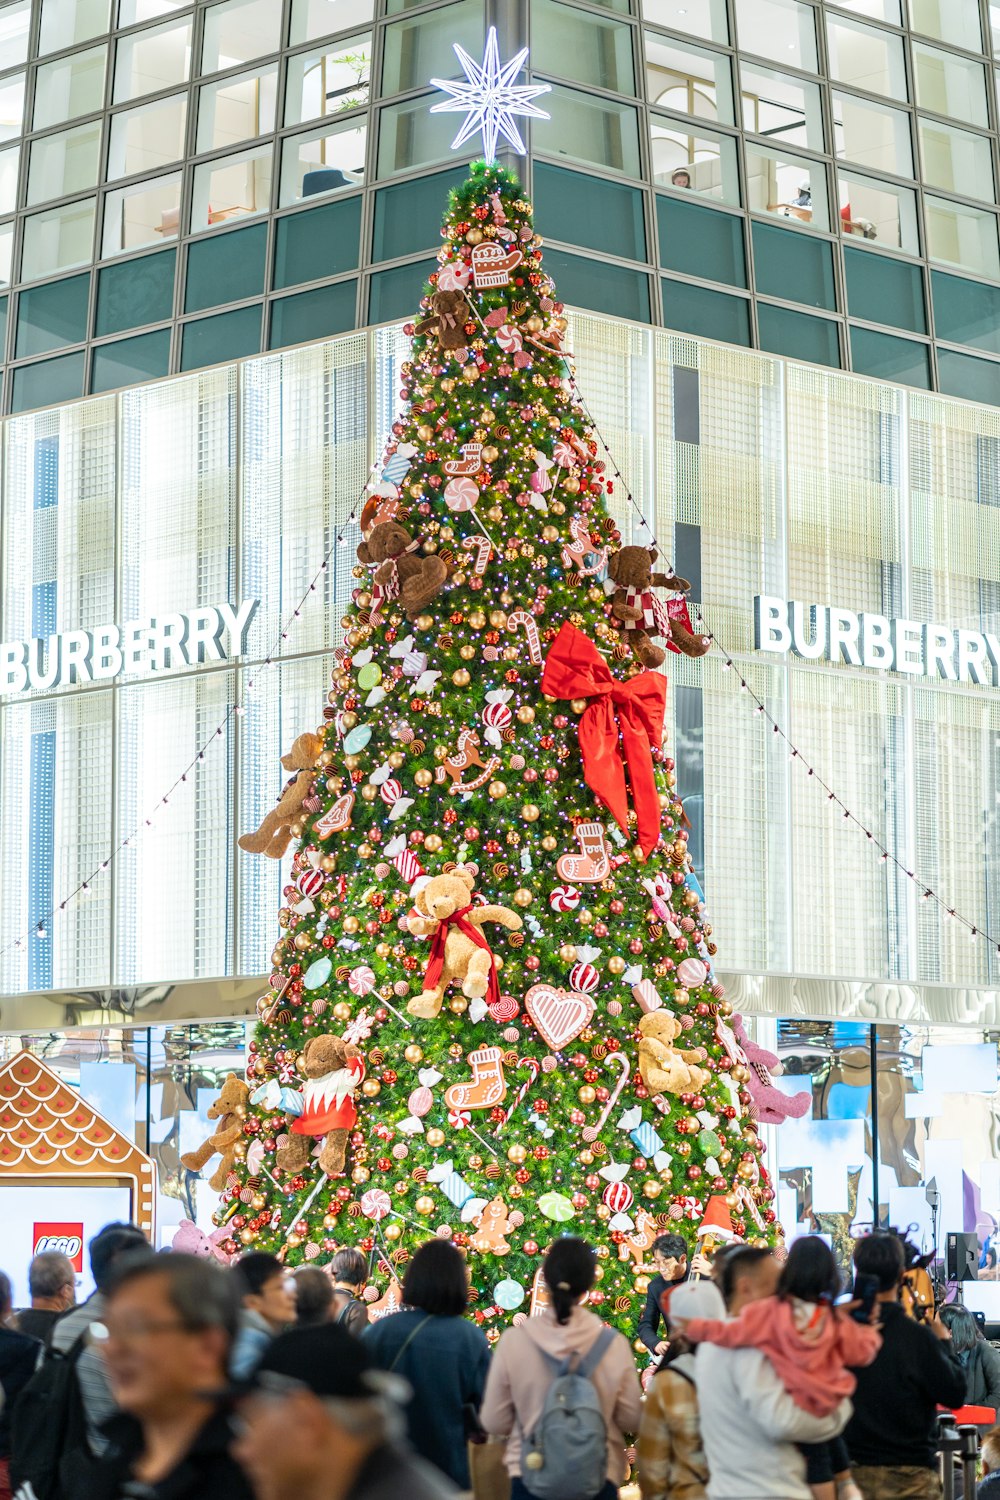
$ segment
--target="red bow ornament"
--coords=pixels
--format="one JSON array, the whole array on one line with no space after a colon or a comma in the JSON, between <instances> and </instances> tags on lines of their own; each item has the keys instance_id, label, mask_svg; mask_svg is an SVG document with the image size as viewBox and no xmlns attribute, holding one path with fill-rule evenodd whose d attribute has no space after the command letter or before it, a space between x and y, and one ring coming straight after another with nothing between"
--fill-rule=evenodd
<instances>
[{"instance_id":1,"label":"red bow ornament","mask_svg":"<svg viewBox=\"0 0 1000 1500\"><path fill-rule=\"evenodd\" d=\"M500 992L495 957L481 928L466 920L467 913L474 908L471 904L456 910L441 920L432 937L431 948L424 973L424 988L430 990L436 989L440 982L444 967L446 945L449 927L453 925L466 937L478 947L488 953L490 958L490 972L486 1000L488 1005L500 1000Z\"/></svg>"},{"instance_id":2,"label":"red bow ornament","mask_svg":"<svg viewBox=\"0 0 1000 1500\"><path fill-rule=\"evenodd\" d=\"M615 679L591 640L569 622L564 622L548 654L540 683L542 693L558 699L586 698L591 699L580 720L578 733L586 783L624 831L628 828L628 797L625 774L627 768L638 826L638 843L647 858L659 841L661 815L651 753L662 742L666 697L666 679L658 672L644 671L623 682Z\"/></svg>"}]
</instances>

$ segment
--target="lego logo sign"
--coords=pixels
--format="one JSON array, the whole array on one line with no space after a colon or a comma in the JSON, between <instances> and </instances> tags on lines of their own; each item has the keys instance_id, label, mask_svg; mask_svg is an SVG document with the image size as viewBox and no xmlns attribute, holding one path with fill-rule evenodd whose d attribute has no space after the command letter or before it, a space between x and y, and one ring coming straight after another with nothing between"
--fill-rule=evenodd
<instances>
[{"instance_id":1,"label":"lego logo sign","mask_svg":"<svg viewBox=\"0 0 1000 1500\"><path fill-rule=\"evenodd\" d=\"M82 1273L83 1223L35 1223L34 1225L34 1255L44 1252L56 1252L67 1256L71 1261L76 1271Z\"/></svg>"}]
</instances>

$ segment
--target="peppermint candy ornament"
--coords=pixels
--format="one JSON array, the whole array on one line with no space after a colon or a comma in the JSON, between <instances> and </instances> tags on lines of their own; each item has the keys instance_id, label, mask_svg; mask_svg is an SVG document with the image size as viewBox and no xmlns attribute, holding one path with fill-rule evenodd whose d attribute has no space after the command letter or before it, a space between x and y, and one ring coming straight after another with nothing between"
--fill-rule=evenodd
<instances>
[{"instance_id":1,"label":"peppermint candy ornament","mask_svg":"<svg viewBox=\"0 0 1000 1500\"><path fill-rule=\"evenodd\" d=\"M361 1197L360 1206L363 1214L377 1223L390 1213L392 1205L390 1195L383 1189L376 1188L367 1190Z\"/></svg>"},{"instance_id":2,"label":"peppermint candy ornament","mask_svg":"<svg viewBox=\"0 0 1000 1500\"><path fill-rule=\"evenodd\" d=\"M348 979L348 986L352 993L359 997L370 993L376 982L375 972L366 964L352 971Z\"/></svg>"},{"instance_id":3,"label":"peppermint candy ornament","mask_svg":"<svg viewBox=\"0 0 1000 1500\"><path fill-rule=\"evenodd\" d=\"M480 493L479 487L471 478L463 477L449 480L444 489L443 494L445 502L449 509L458 512L466 511L474 509Z\"/></svg>"},{"instance_id":4,"label":"peppermint candy ornament","mask_svg":"<svg viewBox=\"0 0 1000 1500\"><path fill-rule=\"evenodd\" d=\"M389 778L381 785L379 790L381 799L390 807L402 796L402 787L400 782L394 778Z\"/></svg>"},{"instance_id":5,"label":"peppermint candy ornament","mask_svg":"<svg viewBox=\"0 0 1000 1500\"><path fill-rule=\"evenodd\" d=\"M301 874L296 883L297 889L308 898L318 895L326 883L326 876L322 871L310 869Z\"/></svg>"},{"instance_id":6,"label":"peppermint candy ornament","mask_svg":"<svg viewBox=\"0 0 1000 1500\"><path fill-rule=\"evenodd\" d=\"M624 1182L611 1182L605 1189L602 1196L603 1202L613 1213L625 1213L634 1201L634 1195L630 1187Z\"/></svg>"},{"instance_id":7,"label":"peppermint candy ornament","mask_svg":"<svg viewBox=\"0 0 1000 1500\"><path fill-rule=\"evenodd\" d=\"M549 902L551 909L558 912L566 912L575 910L580 904L580 891L573 886L556 886L550 893Z\"/></svg>"},{"instance_id":8,"label":"peppermint candy ornament","mask_svg":"<svg viewBox=\"0 0 1000 1500\"><path fill-rule=\"evenodd\" d=\"M586 962L581 962L574 965L570 971L569 982L571 989L586 994L596 989L599 983L599 975L594 965Z\"/></svg>"}]
</instances>

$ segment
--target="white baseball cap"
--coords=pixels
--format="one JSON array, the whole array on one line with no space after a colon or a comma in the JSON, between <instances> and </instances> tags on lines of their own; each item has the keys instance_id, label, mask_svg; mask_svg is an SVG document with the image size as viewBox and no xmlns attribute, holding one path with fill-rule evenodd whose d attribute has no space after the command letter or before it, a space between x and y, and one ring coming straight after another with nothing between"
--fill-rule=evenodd
<instances>
[{"instance_id":1,"label":"white baseball cap","mask_svg":"<svg viewBox=\"0 0 1000 1500\"><path fill-rule=\"evenodd\" d=\"M690 1279L675 1288L671 1293L665 1312L670 1328L683 1324L694 1318L721 1319L725 1317L726 1311L722 1296L714 1282L704 1279Z\"/></svg>"}]
</instances>

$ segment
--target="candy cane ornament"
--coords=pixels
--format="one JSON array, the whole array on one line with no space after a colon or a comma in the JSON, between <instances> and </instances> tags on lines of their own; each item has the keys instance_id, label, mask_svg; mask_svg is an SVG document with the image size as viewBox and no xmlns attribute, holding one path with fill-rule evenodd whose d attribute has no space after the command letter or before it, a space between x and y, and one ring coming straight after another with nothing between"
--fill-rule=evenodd
<instances>
[{"instance_id":1,"label":"candy cane ornament","mask_svg":"<svg viewBox=\"0 0 1000 1500\"><path fill-rule=\"evenodd\" d=\"M630 1076L631 1066L624 1054L616 1052L605 1058L605 1065L620 1066L622 1072L595 1126L585 1126L581 1132L585 1142L592 1143L597 1139L611 1112L619 1099Z\"/></svg>"},{"instance_id":2,"label":"candy cane ornament","mask_svg":"<svg viewBox=\"0 0 1000 1500\"><path fill-rule=\"evenodd\" d=\"M533 664L541 664L542 656L539 633L536 621L530 613L523 609L514 611L507 617L506 628L509 632L516 632L522 625L525 629L530 659Z\"/></svg>"},{"instance_id":3,"label":"candy cane ornament","mask_svg":"<svg viewBox=\"0 0 1000 1500\"><path fill-rule=\"evenodd\" d=\"M492 552L491 544L486 537L480 537L466 536L461 543L462 550L475 551L477 555L474 562L474 573L480 576L484 575Z\"/></svg>"},{"instance_id":4,"label":"candy cane ornament","mask_svg":"<svg viewBox=\"0 0 1000 1500\"><path fill-rule=\"evenodd\" d=\"M514 1099L497 1129L496 1135L499 1136L504 1127L509 1121L540 1073L540 1063L535 1058L521 1058L518 1062L518 1067L527 1066L529 1070L529 1075L516 1094Z\"/></svg>"}]
</instances>

